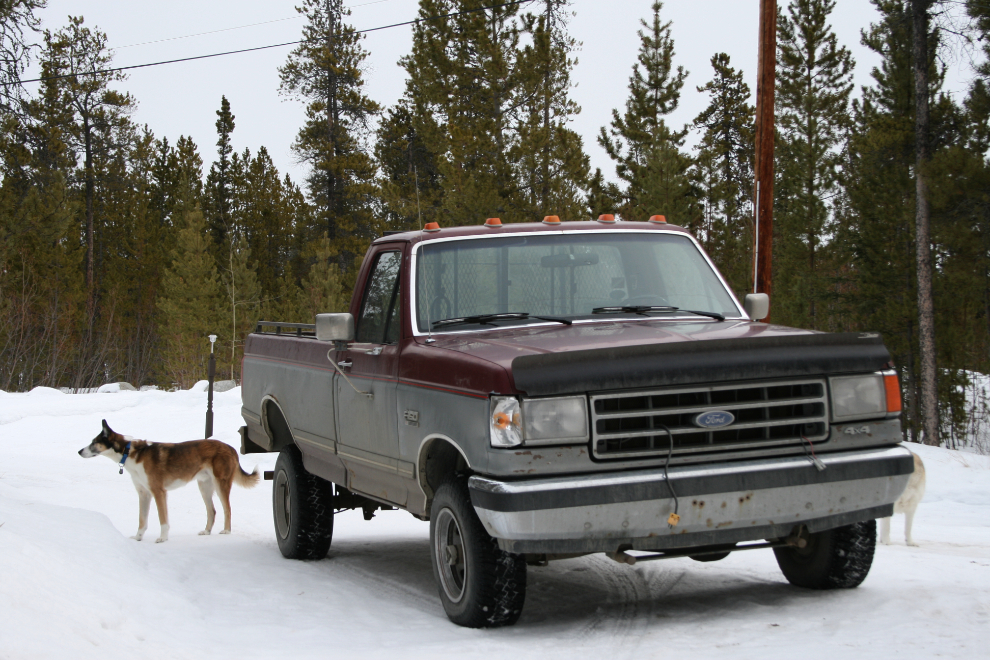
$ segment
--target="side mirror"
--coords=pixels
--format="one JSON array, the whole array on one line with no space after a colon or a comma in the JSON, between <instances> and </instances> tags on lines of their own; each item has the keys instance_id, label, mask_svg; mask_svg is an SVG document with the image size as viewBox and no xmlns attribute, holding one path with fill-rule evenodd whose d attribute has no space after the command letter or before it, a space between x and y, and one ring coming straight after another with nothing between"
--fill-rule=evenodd
<instances>
[{"instance_id":1,"label":"side mirror","mask_svg":"<svg viewBox=\"0 0 990 660\"><path fill-rule=\"evenodd\" d=\"M318 340L323 341L336 341L349 342L354 340L355 334L355 327L353 314L348 313L316 314L316 335Z\"/></svg>"},{"instance_id":2,"label":"side mirror","mask_svg":"<svg viewBox=\"0 0 990 660\"><path fill-rule=\"evenodd\" d=\"M770 303L768 294L763 293L754 293L745 295L744 308L748 316L754 320L760 320L766 318L769 313L769 307Z\"/></svg>"}]
</instances>

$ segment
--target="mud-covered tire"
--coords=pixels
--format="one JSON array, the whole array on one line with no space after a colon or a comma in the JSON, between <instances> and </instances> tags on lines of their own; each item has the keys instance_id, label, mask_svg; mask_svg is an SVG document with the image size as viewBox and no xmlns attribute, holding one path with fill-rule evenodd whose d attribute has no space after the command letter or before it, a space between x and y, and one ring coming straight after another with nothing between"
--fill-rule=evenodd
<instances>
[{"instance_id":1,"label":"mud-covered tire","mask_svg":"<svg viewBox=\"0 0 990 660\"><path fill-rule=\"evenodd\" d=\"M333 524L333 492L331 483L307 472L303 465L301 454L295 446L291 445L281 451L276 462L273 479L273 512L277 544L283 556L292 559L323 559L327 554L332 540Z\"/></svg>"},{"instance_id":2,"label":"mud-covered tire","mask_svg":"<svg viewBox=\"0 0 990 660\"><path fill-rule=\"evenodd\" d=\"M474 628L485 628L512 625L518 620L524 604L526 584L526 565L524 556L503 551L498 546L497 541L488 534L472 507L466 481L461 480L444 483L436 490L431 508L430 529L432 565L441 601L448 618L457 625Z\"/></svg>"},{"instance_id":3,"label":"mud-covered tire","mask_svg":"<svg viewBox=\"0 0 990 660\"><path fill-rule=\"evenodd\" d=\"M788 547L774 548L777 562L785 577L790 583L800 587L812 589L829 589L852 588L859 586L867 576L872 564L876 545L876 520L871 520L808 535L808 545L804 548Z\"/></svg>"}]
</instances>

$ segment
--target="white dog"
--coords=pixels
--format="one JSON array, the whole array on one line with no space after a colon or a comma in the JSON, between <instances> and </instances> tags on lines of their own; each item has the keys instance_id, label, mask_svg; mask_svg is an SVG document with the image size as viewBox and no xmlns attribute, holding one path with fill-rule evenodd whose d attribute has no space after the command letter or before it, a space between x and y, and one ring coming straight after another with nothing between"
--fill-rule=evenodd
<instances>
[{"instance_id":1,"label":"white dog","mask_svg":"<svg viewBox=\"0 0 990 660\"><path fill-rule=\"evenodd\" d=\"M912 546L919 545L913 541L911 535L914 514L924 495L925 489L925 469L922 460L918 455L914 453L914 471L909 480L905 490L898 500L894 503L894 514L905 513L905 536L907 545ZM890 545L890 524L891 518L883 518L881 526L881 543Z\"/></svg>"}]
</instances>

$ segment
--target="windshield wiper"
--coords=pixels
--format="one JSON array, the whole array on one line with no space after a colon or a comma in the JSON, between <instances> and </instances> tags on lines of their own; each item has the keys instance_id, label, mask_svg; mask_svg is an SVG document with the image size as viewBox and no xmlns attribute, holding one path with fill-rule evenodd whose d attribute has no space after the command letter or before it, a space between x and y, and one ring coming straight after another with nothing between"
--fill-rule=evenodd
<instances>
[{"instance_id":1,"label":"windshield wiper","mask_svg":"<svg viewBox=\"0 0 990 660\"><path fill-rule=\"evenodd\" d=\"M463 324L497 325L492 321L507 320L526 320L531 319L562 323L566 325L571 325L572 321L568 319L554 317L538 316L533 316L528 313L522 312L507 313L485 314L445 319L436 321L431 324L432 329L445 326Z\"/></svg>"},{"instance_id":2,"label":"windshield wiper","mask_svg":"<svg viewBox=\"0 0 990 660\"><path fill-rule=\"evenodd\" d=\"M674 312L679 311L704 316L715 319L719 321L724 321L725 317L721 313L706 311L687 310L672 306L655 306L639 305L637 306L610 306L594 308L591 313L595 314L618 313L632 313L644 315L648 312Z\"/></svg>"}]
</instances>

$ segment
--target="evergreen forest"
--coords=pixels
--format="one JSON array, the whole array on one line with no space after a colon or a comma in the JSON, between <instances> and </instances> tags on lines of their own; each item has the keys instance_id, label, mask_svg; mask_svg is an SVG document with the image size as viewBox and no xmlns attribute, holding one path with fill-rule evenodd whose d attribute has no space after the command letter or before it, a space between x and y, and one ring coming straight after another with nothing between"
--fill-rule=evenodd
<instances>
[{"instance_id":1,"label":"evergreen forest","mask_svg":"<svg viewBox=\"0 0 990 660\"><path fill-rule=\"evenodd\" d=\"M0 0L0 391L27 391L38 386L84 389L111 382L186 388L205 377L210 334L217 334L218 378L238 379L243 342L259 319L312 323L317 312L345 311L364 251L383 231L482 223L488 217L531 223L549 214L576 221L614 213L624 222L640 222L657 213L695 233L740 298L753 289L754 93L727 54L712 52L708 71L692 71L692 85L708 104L688 126L671 123L688 77L675 48L676 26L666 19L663 3L644 0L637 59L613 75L628 76L628 96L593 137L614 163L614 172L591 171L584 141L571 126L580 109L569 94L580 43L568 30L578 4L568 0L501 3L488 0L420 0L411 49L399 62L407 77L403 96L387 107L365 93L366 52L341 0L298 0L305 24L300 42L279 66L280 94L306 109L291 149L306 173L298 182L277 170L265 145L237 153L231 146L239 112L218 89L215 144L199 145L183 135L172 141L131 119L137 100L123 91L108 35L78 15L57 30L43 29L37 15L47 0ZM835 0L780 0L777 22L776 123L772 322L827 332L868 330L882 333L902 379L906 439L956 446L990 430L987 388L990 360L990 7L985 0L872 0L878 20L862 29L862 44L880 57L867 86L854 88L852 54L831 29ZM935 348L923 350L918 264L930 254ZM974 61L967 93L950 95L943 88L948 59L960 52ZM934 359L938 410L923 407L922 362ZM921 189L931 231L919 242L916 220ZM41 71L39 84L24 84L29 64ZM919 108L923 108L927 135L917 134ZM917 52L928 67L919 77Z\"/></svg>"}]
</instances>

